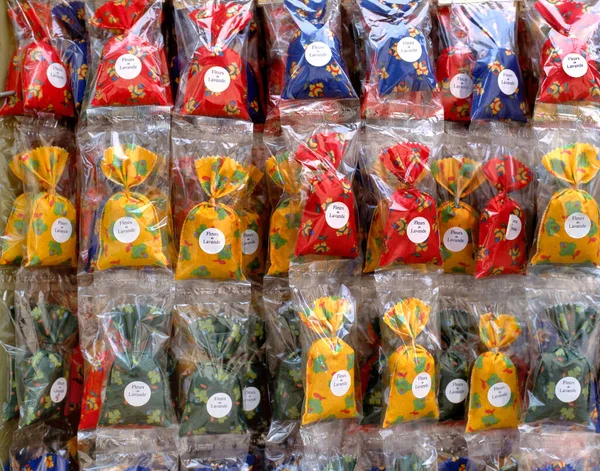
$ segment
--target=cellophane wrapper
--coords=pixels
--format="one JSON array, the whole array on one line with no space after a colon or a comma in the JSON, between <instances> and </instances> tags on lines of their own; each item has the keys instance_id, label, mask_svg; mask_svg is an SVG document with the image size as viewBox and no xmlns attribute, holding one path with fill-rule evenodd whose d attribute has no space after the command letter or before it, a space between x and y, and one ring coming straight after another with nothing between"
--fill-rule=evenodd
<instances>
[{"instance_id":1,"label":"cellophane wrapper","mask_svg":"<svg viewBox=\"0 0 600 471\"><path fill-rule=\"evenodd\" d=\"M117 438L126 429L134 437L139 430L164 429L167 436L177 424L167 370L167 346L172 324L173 294L170 274L151 272L132 271L128 272L95 273L93 279L81 277L79 289L80 323L80 343L84 361L85 378L83 406L79 431L96 429L109 439L112 430ZM153 286L152 292L148 293L148 286Z\"/></svg>"},{"instance_id":2,"label":"cellophane wrapper","mask_svg":"<svg viewBox=\"0 0 600 471\"><path fill-rule=\"evenodd\" d=\"M159 109L142 114L138 112L111 116L94 116L85 121L78 131L78 140L80 151L79 181L81 198L79 273L87 273L120 269L134 269L153 268L159 271L172 269L175 262L175 252L173 239L170 173L171 164L170 133L170 116Z\"/></svg>"},{"instance_id":3,"label":"cellophane wrapper","mask_svg":"<svg viewBox=\"0 0 600 471\"><path fill-rule=\"evenodd\" d=\"M474 471L478 469L474 462L469 457L467 442L464 433L464 428L460 425L434 425L427 429L428 433L436 440L438 471L453 471L457 470Z\"/></svg>"},{"instance_id":4,"label":"cellophane wrapper","mask_svg":"<svg viewBox=\"0 0 600 471\"><path fill-rule=\"evenodd\" d=\"M577 279L577 290L570 288L572 276L557 274L533 278L526 284L529 328L531 335L531 369L527 383L527 392L524 405L523 428L536 430L542 433L549 428L595 430L597 419L597 381L595 372L598 367L598 353L596 347L600 330L598 323L598 310L600 306L598 295L598 283L594 278L583 276Z\"/></svg>"},{"instance_id":5,"label":"cellophane wrapper","mask_svg":"<svg viewBox=\"0 0 600 471\"><path fill-rule=\"evenodd\" d=\"M413 428L412 430L404 430L401 432L389 430L381 430L379 433L383 441L383 449L386 469L412 469L416 468L428 471L437 469L437 452L435 439L425 431Z\"/></svg>"},{"instance_id":6,"label":"cellophane wrapper","mask_svg":"<svg viewBox=\"0 0 600 471\"><path fill-rule=\"evenodd\" d=\"M361 454L360 429L355 425L347 427L340 423L332 422L323 427L319 432L311 431L301 430L301 434L303 442L303 451L302 470L319 471L327 469L338 471L353 471Z\"/></svg>"},{"instance_id":7,"label":"cellophane wrapper","mask_svg":"<svg viewBox=\"0 0 600 471\"><path fill-rule=\"evenodd\" d=\"M386 356L386 367L383 374L383 381L385 388L383 395L385 404L381 418L382 430L404 430L412 426L411 422L437 420L439 415L437 400L438 377L436 360L441 348L439 326L439 289L434 278L426 274L408 274L401 270L375 273L375 287L377 292L382 341L382 347Z\"/></svg>"},{"instance_id":8,"label":"cellophane wrapper","mask_svg":"<svg viewBox=\"0 0 600 471\"><path fill-rule=\"evenodd\" d=\"M504 429L471 434L466 434L465 437L467 441L469 458L478 468L487 471L516 471L519 467L519 440L520 436L518 431L514 429Z\"/></svg>"},{"instance_id":9,"label":"cellophane wrapper","mask_svg":"<svg viewBox=\"0 0 600 471\"><path fill-rule=\"evenodd\" d=\"M33 270L23 269L18 272L15 287L15 329L17 349L15 353L16 379L16 389L20 415L19 426L23 428L39 423L53 420L64 428L69 425L69 408L72 380L77 374L73 369L72 361L78 338L78 310L77 285L74 274L69 268L62 270L43 268Z\"/></svg>"},{"instance_id":10,"label":"cellophane wrapper","mask_svg":"<svg viewBox=\"0 0 600 471\"><path fill-rule=\"evenodd\" d=\"M597 168L588 162L596 162L598 150L598 138L584 122L565 122L558 129L546 126L540 126L535 129L536 136L535 157L537 164L534 170L537 180L536 194L537 224L531 254L531 270L538 273L550 270L559 270L567 272L584 272L595 273L600 262L600 239L598 233L599 214L598 201L600 190Z\"/></svg>"},{"instance_id":11,"label":"cellophane wrapper","mask_svg":"<svg viewBox=\"0 0 600 471\"><path fill-rule=\"evenodd\" d=\"M432 29L432 2L428 1L391 3L367 0L359 2L361 14L366 65L362 106L362 117L369 119L391 119L400 120L423 119L443 119L443 111L434 68L432 42L430 36Z\"/></svg>"}]
</instances>

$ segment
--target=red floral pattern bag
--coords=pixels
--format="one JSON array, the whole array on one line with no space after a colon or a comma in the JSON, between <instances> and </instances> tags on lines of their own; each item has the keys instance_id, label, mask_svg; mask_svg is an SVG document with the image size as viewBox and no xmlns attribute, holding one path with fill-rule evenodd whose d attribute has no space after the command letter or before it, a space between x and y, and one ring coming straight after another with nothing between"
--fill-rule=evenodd
<instances>
[{"instance_id":1,"label":"red floral pattern bag","mask_svg":"<svg viewBox=\"0 0 600 471\"><path fill-rule=\"evenodd\" d=\"M527 258L526 220L524 211L517 201L510 197L508 193L522 190L532 181L532 172L521 161L506 155L489 160L481 169L491 185L495 187L498 192L486 205L480 216L478 253L475 276L481 278L494 275L524 273L526 268Z\"/></svg>"},{"instance_id":2,"label":"red floral pattern bag","mask_svg":"<svg viewBox=\"0 0 600 471\"><path fill-rule=\"evenodd\" d=\"M161 5L154 5L153 0L109 0L95 11L90 20L90 25L112 36L104 43L91 95L91 107L116 106L170 106L172 102L168 65L160 30L162 15ZM149 32L153 28L157 30L153 41Z\"/></svg>"}]
</instances>

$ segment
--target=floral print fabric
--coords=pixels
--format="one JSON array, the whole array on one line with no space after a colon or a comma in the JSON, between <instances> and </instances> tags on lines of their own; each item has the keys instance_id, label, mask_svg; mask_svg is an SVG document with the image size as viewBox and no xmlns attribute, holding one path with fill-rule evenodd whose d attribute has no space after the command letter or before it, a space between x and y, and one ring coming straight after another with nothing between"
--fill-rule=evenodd
<instances>
[{"instance_id":1,"label":"floral print fabric","mask_svg":"<svg viewBox=\"0 0 600 471\"><path fill-rule=\"evenodd\" d=\"M338 296L328 296L317 299L305 312L299 312L300 318L305 327L318 337L311 345L307 353L305 368L305 396L301 424L305 425L322 420L356 418L358 414L356 405L354 376L355 364L355 350L341 338L339 334L354 307L350 299Z\"/></svg>"},{"instance_id":2,"label":"floral print fabric","mask_svg":"<svg viewBox=\"0 0 600 471\"><path fill-rule=\"evenodd\" d=\"M481 212L479 226L479 240L476 270L476 278L500 274L525 273L527 258L526 220L524 210L508 193L524 189L532 180L532 172L521 162L510 156L502 156L491 159L482 166L482 171L491 185L496 188L498 194L488 202Z\"/></svg>"},{"instance_id":3,"label":"floral print fabric","mask_svg":"<svg viewBox=\"0 0 600 471\"><path fill-rule=\"evenodd\" d=\"M579 264L597 266L600 261L600 245L598 241L598 226L600 215L597 201L583 188L595 178L600 168L597 149L589 143L574 143L556 149L545 155L542 160L543 165L551 177L555 179L557 189L552 196L538 225L536 250L531 263L535 265L546 264Z\"/></svg>"},{"instance_id":4,"label":"floral print fabric","mask_svg":"<svg viewBox=\"0 0 600 471\"><path fill-rule=\"evenodd\" d=\"M439 230L442 241L441 250L444 272L449 273L462 273L473 274L475 270L475 258L478 236L478 214L475 208L461 200L465 198L478 188L484 180L478 163L468 157L460 155L441 159L432 163L431 170L433 176L440 186L447 191L449 198L438 209Z\"/></svg>"},{"instance_id":5,"label":"floral print fabric","mask_svg":"<svg viewBox=\"0 0 600 471\"><path fill-rule=\"evenodd\" d=\"M438 418L439 413L436 398L436 369L434 357L422 346L416 343L418 335L426 328L432 307L418 298L407 298L400 301L386 311L382 322L395 334L401 339L404 345L395 350L388 359L389 373L389 395L388 404L383 417L383 427L387 428L398 424L427 418L434 419Z\"/></svg>"},{"instance_id":6,"label":"floral print fabric","mask_svg":"<svg viewBox=\"0 0 600 471\"><path fill-rule=\"evenodd\" d=\"M182 227L180 240L179 261L176 272L176 279L202 278L221 279L245 279L242 270L242 247L240 219L232 207L219 201L227 197L229 200L238 198L248 180L248 174L244 167L229 156L205 156L195 162L197 176L204 191L210 199L195 206L189 213Z\"/></svg>"},{"instance_id":7,"label":"floral print fabric","mask_svg":"<svg viewBox=\"0 0 600 471\"><path fill-rule=\"evenodd\" d=\"M0 265L9 265L20 266L23 259L24 245L27 226L26 216L27 214L27 196L22 193L13 200L11 211L8 217L0 243ZM15 156L9 162L8 167L13 175L22 183L23 177L23 171L20 156Z\"/></svg>"},{"instance_id":8,"label":"floral print fabric","mask_svg":"<svg viewBox=\"0 0 600 471\"><path fill-rule=\"evenodd\" d=\"M518 320L511 315L487 313L481 316L479 323L480 336L483 343L489 350L478 357L474 365L471 376L468 418L466 428L467 432L505 428L516 428L519 420L520 395L519 382L517 370L511 358L502 352L521 335L521 328Z\"/></svg>"}]
</instances>

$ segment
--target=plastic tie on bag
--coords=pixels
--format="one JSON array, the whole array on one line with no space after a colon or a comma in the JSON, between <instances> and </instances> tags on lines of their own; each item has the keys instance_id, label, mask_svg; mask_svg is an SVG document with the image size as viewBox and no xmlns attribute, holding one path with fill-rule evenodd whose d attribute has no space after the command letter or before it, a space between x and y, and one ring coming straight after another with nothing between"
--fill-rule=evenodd
<instances>
[{"instance_id":1,"label":"plastic tie on bag","mask_svg":"<svg viewBox=\"0 0 600 471\"><path fill-rule=\"evenodd\" d=\"M20 405L22 426L28 426L38 422L60 417L64 409L68 390L70 364L67 363L63 346L77 331L77 317L65 307L54 304L39 304L31 310L31 317L37 337L37 350L25 358L21 368L20 383L22 389L23 399Z\"/></svg>"},{"instance_id":2,"label":"plastic tie on bag","mask_svg":"<svg viewBox=\"0 0 600 471\"><path fill-rule=\"evenodd\" d=\"M356 98L343 58L341 41L334 34L329 23L327 10L332 7L327 3L333 0L309 0L302 2L291 0L285 0L284 3L298 29L294 34L288 47L283 90L281 94L282 98L291 100L320 98L331 99Z\"/></svg>"},{"instance_id":3,"label":"plastic tie on bag","mask_svg":"<svg viewBox=\"0 0 600 471\"><path fill-rule=\"evenodd\" d=\"M146 266L165 267L169 263L163 251L163 245L158 212L154 203L145 195L131 190L137 186L143 184L156 168L158 158L156 154L138 145L125 145L106 149L101 162L101 170L106 179L122 189L116 192L104 203L97 229L99 249L96 264L97 270L104 270L116 267L142 267Z\"/></svg>"},{"instance_id":4,"label":"plastic tie on bag","mask_svg":"<svg viewBox=\"0 0 600 471\"><path fill-rule=\"evenodd\" d=\"M367 258L371 261L365 271L394 264L439 264L440 257L437 224L437 211L435 201L432 196L419 190L416 185L426 174L430 151L427 146L412 142L403 142L382 151L376 163L376 171L380 177L392 187L400 186L392 194L380 200L374 214L368 240Z\"/></svg>"},{"instance_id":5,"label":"plastic tie on bag","mask_svg":"<svg viewBox=\"0 0 600 471\"><path fill-rule=\"evenodd\" d=\"M307 255L321 255L354 258L358 256L357 231L354 210L355 203L351 183L337 171L343 159L347 144L345 137L339 133L320 133L300 145L293 159L315 176L310 179L310 188L302 214L295 252L296 257Z\"/></svg>"},{"instance_id":6,"label":"plastic tie on bag","mask_svg":"<svg viewBox=\"0 0 600 471\"><path fill-rule=\"evenodd\" d=\"M460 347L467 342L468 334L470 330L470 316L467 311L460 309L445 309L440 312L441 324L441 335L446 347L439 358L440 384L438 399L440 411L440 421L453 420L463 420L465 415L466 400L468 389L470 362L465 350Z\"/></svg>"},{"instance_id":7,"label":"plastic tie on bag","mask_svg":"<svg viewBox=\"0 0 600 471\"><path fill-rule=\"evenodd\" d=\"M480 316L479 327L481 340L489 351L479 355L473 368L471 376L469 409L468 413L467 432L506 428L516 428L519 420L519 413L520 393L517 369L509 356L501 351L511 345L521 334L521 328L518 319L508 314L499 314L487 313Z\"/></svg>"},{"instance_id":8,"label":"plastic tie on bag","mask_svg":"<svg viewBox=\"0 0 600 471\"><path fill-rule=\"evenodd\" d=\"M578 264L596 266L600 263L598 236L599 210L597 201L580 186L588 184L595 178L600 168L600 162L597 149L593 145L584 143L574 143L556 149L545 155L541 161L551 176L555 177L557 185L568 188L560 189L553 194L545 210L538 228L536 248L536 252L531 262L534 265L549 264Z\"/></svg>"},{"instance_id":9,"label":"plastic tie on bag","mask_svg":"<svg viewBox=\"0 0 600 471\"><path fill-rule=\"evenodd\" d=\"M479 40L485 43L485 47L476 53L476 61L473 71L474 89L471 112L471 120L508 120L525 122L527 110L523 91L524 87L518 57L514 50L514 31L516 27L516 8L498 9L488 8L480 11L473 9L466 10L466 15L476 29L475 36L480 36ZM478 40L473 38L473 43Z\"/></svg>"},{"instance_id":10,"label":"plastic tie on bag","mask_svg":"<svg viewBox=\"0 0 600 471\"><path fill-rule=\"evenodd\" d=\"M234 209L221 201L227 197L234 200L247 184L249 175L242 165L229 156L205 156L195 162L196 173L201 186L210 199L195 206L188 214L182 228L180 243L179 261L176 272L176 279L200 278L244 280L242 269L242 254L241 225L240 220Z\"/></svg>"},{"instance_id":11,"label":"plastic tie on bag","mask_svg":"<svg viewBox=\"0 0 600 471\"><path fill-rule=\"evenodd\" d=\"M73 204L65 197L56 192L56 188L62 177L69 160L69 152L63 148L55 147L40 147L22 154L20 158L23 175L26 185L29 178L35 179L41 190L32 198L27 233L27 255L25 266L53 266L60 265L75 266L77 260L76 249L77 239L76 210Z\"/></svg>"},{"instance_id":12,"label":"plastic tie on bag","mask_svg":"<svg viewBox=\"0 0 600 471\"><path fill-rule=\"evenodd\" d=\"M168 379L159 359L161 352L156 351L157 347L153 338L157 334L166 335L165 320L168 316L159 308L149 305L126 304L117 307L112 311L99 315L106 338L106 346L115 357L106 374L101 409L98 426L142 426L169 427L172 419Z\"/></svg>"},{"instance_id":13,"label":"plastic tie on bag","mask_svg":"<svg viewBox=\"0 0 600 471\"><path fill-rule=\"evenodd\" d=\"M23 248L26 234L28 207L29 202L26 194L22 193L14 199L12 206L4 231L0 240L0 248L1 252L0 261L0 265L20 265L23 259ZM21 165L21 156L17 155L10 160L8 167L18 180L23 181L23 169Z\"/></svg>"},{"instance_id":14,"label":"plastic tie on bag","mask_svg":"<svg viewBox=\"0 0 600 471\"><path fill-rule=\"evenodd\" d=\"M435 372L435 361L432 355L422 346L416 343L419 335L425 328L429 320L431 307L420 299L414 298L406 298L395 304L384 314L383 321L401 340L405 344L395 350L389 358L389 395L388 404L383 417L383 429L402 423L426 419L437 419L439 413L436 401Z\"/></svg>"},{"instance_id":15,"label":"plastic tie on bag","mask_svg":"<svg viewBox=\"0 0 600 471\"><path fill-rule=\"evenodd\" d=\"M285 194L271 214L269 230L269 268L267 274L275 276L288 273L290 262L293 257L301 221L301 211L299 199L292 196L298 192L298 183L300 167L296 162L291 160L288 152L283 152L269 158L266 162L266 171L271 179Z\"/></svg>"},{"instance_id":16,"label":"plastic tie on bag","mask_svg":"<svg viewBox=\"0 0 600 471\"><path fill-rule=\"evenodd\" d=\"M479 164L470 158L462 156L447 157L431 163L431 173L440 186L447 190L453 199L445 202L438 208L440 233L442 240L441 251L444 271L448 273L462 273L473 274L475 270L475 255L478 236L479 215L475 209L462 200L478 188L484 181Z\"/></svg>"},{"instance_id":17,"label":"plastic tie on bag","mask_svg":"<svg viewBox=\"0 0 600 471\"><path fill-rule=\"evenodd\" d=\"M208 359L197 364L196 369L192 376L181 421L180 436L186 436L212 434L241 434L247 431L243 407L241 378L229 364L233 357L240 354L239 349L243 349L249 335L247 322L231 318L209 316L195 320L190 329L195 342Z\"/></svg>"},{"instance_id":18,"label":"plastic tie on bag","mask_svg":"<svg viewBox=\"0 0 600 471\"><path fill-rule=\"evenodd\" d=\"M95 89L91 101L91 107L115 106L170 106L172 102L167 60L164 50L151 42L144 36L145 23L144 16L157 14L148 10L149 0L109 0L96 10L89 22L93 26L113 35L105 44L101 53L101 60L97 73ZM138 26L137 22L144 23Z\"/></svg>"},{"instance_id":19,"label":"plastic tie on bag","mask_svg":"<svg viewBox=\"0 0 600 471\"><path fill-rule=\"evenodd\" d=\"M312 343L307 353L304 406L301 424L305 425L324 420L357 418L358 414L355 399L355 384L354 380L355 356L354 349L339 336L347 316L353 316L353 302L348 298L337 296L328 296L317 299L305 312L298 313L303 324L315 335L320 337Z\"/></svg>"},{"instance_id":20,"label":"plastic tie on bag","mask_svg":"<svg viewBox=\"0 0 600 471\"><path fill-rule=\"evenodd\" d=\"M257 80L253 70L233 46L236 37L241 35L252 20L251 1L242 3L208 3L204 6L193 11L189 15L192 21L204 31L210 42L195 50L187 70L187 81L182 105L179 111L183 114L250 120L250 108L249 93L256 94Z\"/></svg>"},{"instance_id":21,"label":"plastic tie on bag","mask_svg":"<svg viewBox=\"0 0 600 471\"><path fill-rule=\"evenodd\" d=\"M585 425L590 424L590 414L591 392L594 376L591 365L580 349L596 326L598 314L596 310L579 303L559 304L545 308L547 319L558 335L558 342L546 346L534 375L532 390L525 422L529 423L544 420L564 423L577 423Z\"/></svg>"},{"instance_id":22,"label":"plastic tie on bag","mask_svg":"<svg viewBox=\"0 0 600 471\"><path fill-rule=\"evenodd\" d=\"M480 214L478 251L477 255L476 278L502 274L517 274L525 272L527 261L527 253L526 220L524 211L517 201L510 197L509 193L518 191L528 186L534 176L527 166L512 156L505 155L488 160L481 168L483 173L489 182L499 192L486 205Z\"/></svg>"},{"instance_id":23,"label":"plastic tie on bag","mask_svg":"<svg viewBox=\"0 0 600 471\"><path fill-rule=\"evenodd\" d=\"M541 0L535 3L535 8L551 29L548 33L548 37L542 46L541 53L542 78L540 88L539 101L545 103L590 102L600 102L600 75L597 64L597 55L589 43L590 39L597 31L600 24L600 14L584 2L569 0L561 0L554 2Z\"/></svg>"},{"instance_id":24,"label":"plastic tie on bag","mask_svg":"<svg viewBox=\"0 0 600 471\"><path fill-rule=\"evenodd\" d=\"M52 15L64 24L72 40L67 43L64 55L64 60L68 68L76 109L81 106L84 96L86 86L88 71L88 43L86 37L86 30L84 4L82 1L73 1L63 0L52 8Z\"/></svg>"},{"instance_id":25,"label":"plastic tie on bag","mask_svg":"<svg viewBox=\"0 0 600 471\"><path fill-rule=\"evenodd\" d=\"M45 3L24 1L20 3L18 11L10 10L10 16L17 28L22 30L27 42L20 44L12 58L7 79L6 89L15 92L0 109L0 114L14 115L26 112L45 112L52 113L58 116L72 117L74 113L74 108L71 84L68 79L67 71L56 48L51 44L52 24L52 17L49 5Z\"/></svg>"}]
</instances>

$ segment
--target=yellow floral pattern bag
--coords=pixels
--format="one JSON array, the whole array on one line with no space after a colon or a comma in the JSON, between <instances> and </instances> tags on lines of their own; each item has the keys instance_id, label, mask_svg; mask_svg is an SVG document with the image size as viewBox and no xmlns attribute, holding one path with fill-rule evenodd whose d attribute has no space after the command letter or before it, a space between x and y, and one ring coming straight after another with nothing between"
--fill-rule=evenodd
<instances>
[{"instance_id":1,"label":"yellow floral pattern bag","mask_svg":"<svg viewBox=\"0 0 600 471\"><path fill-rule=\"evenodd\" d=\"M521 328L518 320L513 316L506 314L500 314L486 313L480 317L479 328L482 342L490 350L478 356L472 371L471 378L470 400L466 430L472 432L483 430L506 428L514 428L518 426L520 397L518 371L512 360L499 350L509 347L521 334Z\"/></svg>"},{"instance_id":2,"label":"yellow floral pattern bag","mask_svg":"<svg viewBox=\"0 0 600 471\"><path fill-rule=\"evenodd\" d=\"M352 301L344 297L336 296L328 296L317 299L305 312L299 312L300 318L306 327L314 334L320 337L312 343L308 351L305 372L305 394L302 421L303 426L318 421L333 419L343 419L354 418L358 416L356 404L354 375L355 365L355 354L354 349L338 336L343 327L345 319L353 309Z\"/></svg>"},{"instance_id":3,"label":"yellow floral pattern bag","mask_svg":"<svg viewBox=\"0 0 600 471\"><path fill-rule=\"evenodd\" d=\"M438 184L448 191L453 200L447 201L440 205L438 209L438 219L440 235L440 246L442 255L444 272L449 273L462 273L473 274L475 270L476 260L475 256L478 242L479 215L477 210L462 200L478 188L485 180L478 163L468 157L459 156L443 158L431 164L431 172Z\"/></svg>"},{"instance_id":4,"label":"yellow floral pattern bag","mask_svg":"<svg viewBox=\"0 0 600 471\"><path fill-rule=\"evenodd\" d=\"M51 266L62 265L75 266L77 261L76 247L77 243L76 209L69 199L57 193L56 189L69 162L69 151L59 147L39 147L21 155L22 174L26 187L33 188L37 193L31 196L31 205L28 212L28 221L26 251L24 266Z\"/></svg>"},{"instance_id":5,"label":"yellow floral pattern bag","mask_svg":"<svg viewBox=\"0 0 600 471\"><path fill-rule=\"evenodd\" d=\"M568 187L556 191L552 196L545 210L538 229L536 247L536 252L532 259L532 265L549 264L581 264L598 266L600 262L600 245L598 237L598 226L600 218L598 203L589 193L579 187L591 182L596 176L600 167L597 149L590 144L574 143L554 150L544 156L542 162L547 171L554 177L559 185Z\"/></svg>"},{"instance_id":6,"label":"yellow floral pattern bag","mask_svg":"<svg viewBox=\"0 0 600 471\"><path fill-rule=\"evenodd\" d=\"M188 214L182 227L180 239L179 260L176 272L176 279L204 278L211 279L245 279L242 270L242 225L239 217L231 206L218 201L226 197L231 200L237 192L242 191L248 180L249 176L243 166L229 156L207 156L196 160L195 167L198 179L203 190L210 198L208 202L203 202L193 207Z\"/></svg>"},{"instance_id":7,"label":"yellow floral pattern bag","mask_svg":"<svg viewBox=\"0 0 600 471\"><path fill-rule=\"evenodd\" d=\"M126 145L121 147L112 147L105 150L101 165L101 169L106 178L123 189L110 197L104 205L97 230L99 245L96 267L99 271L115 267L133 267L156 266L163 267L169 264L163 249L162 231L159 226L161 221L155 205L148 197L131 189L143 183L154 170L158 159L157 155L142 147L135 145Z\"/></svg>"},{"instance_id":8,"label":"yellow floral pattern bag","mask_svg":"<svg viewBox=\"0 0 600 471\"><path fill-rule=\"evenodd\" d=\"M17 196L13 202L11 211L7 221L5 229L0 242L0 265L20 265L23 258L23 251L26 228L27 202L27 197L24 192ZM23 173L21 163L21 156L15 156L9 163L9 167L14 175L22 182L23 178Z\"/></svg>"},{"instance_id":9,"label":"yellow floral pattern bag","mask_svg":"<svg viewBox=\"0 0 600 471\"><path fill-rule=\"evenodd\" d=\"M439 414L436 398L436 370L434 358L424 347L416 343L417 336L425 329L430 317L431 307L422 300L415 298L405 298L394 305L384 314L383 322L391 331L401 339L404 344L393 352L388 360L389 370L389 399L383 418L383 429L398 424L427 418L436 419Z\"/></svg>"},{"instance_id":10,"label":"yellow floral pattern bag","mask_svg":"<svg viewBox=\"0 0 600 471\"><path fill-rule=\"evenodd\" d=\"M267 159L266 164L267 174L276 185L283 190L284 196L271 215L269 233L269 264L268 275L276 276L288 273L291 259L293 258L301 220L301 202L296 198L289 196L297 194L299 173L300 167L294 162L290 161L288 151Z\"/></svg>"}]
</instances>

